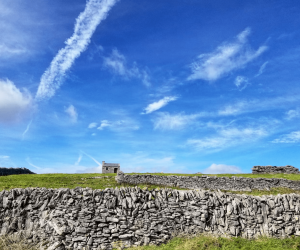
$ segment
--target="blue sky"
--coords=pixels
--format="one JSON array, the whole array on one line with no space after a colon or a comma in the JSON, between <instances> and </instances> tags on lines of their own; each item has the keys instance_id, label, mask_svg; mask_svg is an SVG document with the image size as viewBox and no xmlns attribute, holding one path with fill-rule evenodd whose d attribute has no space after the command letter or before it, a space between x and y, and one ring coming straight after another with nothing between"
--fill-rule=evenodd
<instances>
[{"instance_id":1,"label":"blue sky","mask_svg":"<svg viewBox=\"0 0 300 250\"><path fill-rule=\"evenodd\" d=\"M264 1L180 0L151 1L145 0L64 0L30 0L1 0L0 8L0 167L25 167L37 173L101 173L100 162L121 163L121 169L126 172L219 173L250 173L253 165L300 166L300 104L300 69L300 5L299 1L268 0Z\"/></svg>"}]
</instances>

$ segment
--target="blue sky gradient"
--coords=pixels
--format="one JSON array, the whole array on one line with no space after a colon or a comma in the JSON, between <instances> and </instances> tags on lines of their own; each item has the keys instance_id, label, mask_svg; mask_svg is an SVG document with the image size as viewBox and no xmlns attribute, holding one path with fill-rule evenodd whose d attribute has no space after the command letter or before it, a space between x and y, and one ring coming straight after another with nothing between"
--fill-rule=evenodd
<instances>
[{"instance_id":1,"label":"blue sky gradient","mask_svg":"<svg viewBox=\"0 0 300 250\"><path fill-rule=\"evenodd\" d=\"M299 168L300 156L300 104L300 69L300 29L300 2L291 0L241 1L201 0L173 1L123 0L47 0L43 1L1 0L0 8L0 167L25 167L37 173L101 173L100 161L120 163L124 172L219 173L250 173L253 165L292 165Z\"/></svg>"}]
</instances>

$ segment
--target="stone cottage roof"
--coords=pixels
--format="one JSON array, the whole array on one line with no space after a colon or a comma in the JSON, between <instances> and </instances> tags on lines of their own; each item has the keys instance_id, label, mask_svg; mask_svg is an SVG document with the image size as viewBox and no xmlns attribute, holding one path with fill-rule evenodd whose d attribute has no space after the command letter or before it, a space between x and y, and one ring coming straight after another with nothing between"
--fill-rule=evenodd
<instances>
[{"instance_id":1,"label":"stone cottage roof","mask_svg":"<svg viewBox=\"0 0 300 250\"><path fill-rule=\"evenodd\" d=\"M118 163L105 163L103 160L102 165L104 167L118 167L121 165Z\"/></svg>"}]
</instances>

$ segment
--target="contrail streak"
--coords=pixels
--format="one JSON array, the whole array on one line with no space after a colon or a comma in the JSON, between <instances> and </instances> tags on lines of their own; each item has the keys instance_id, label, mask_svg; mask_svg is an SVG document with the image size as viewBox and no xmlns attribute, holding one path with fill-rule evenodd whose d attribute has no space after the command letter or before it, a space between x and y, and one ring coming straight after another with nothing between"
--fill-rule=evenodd
<instances>
[{"instance_id":1,"label":"contrail streak","mask_svg":"<svg viewBox=\"0 0 300 250\"><path fill-rule=\"evenodd\" d=\"M32 119L27 126L25 130L22 135L22 139L24 139L25 134L28 132L32 122Z\"/></svg>"},{"instance_id":2,"label":"contrail streak","mask_svg":"<svg viewBox=\"0 0 300 250\"><path fill-rule=\"evenodd\" d=\"M80 151L91 159L97 164L98 164L98 167L102 167L102 164L100 163L94 158L86 153L82 151Z\"/></svg>"},{"instance_id":3,"label":"contrail streak","mask_svg":"<svg viewBox=\"0 0 300 250\"><path fill-rule=\"evenodd\" d=\"M109 11L114 5L118 0L88 0L84 11L80 13L80 14L76 20L73 35L65 42L66 46L60 50L56 56L55 56L47 70L44 73L41 78L39 86L35 97L37 101L45 100L49 99L54 95L56 90L60 87L65 76L67 70L71 67L75 60L87 47L90 42L90 39L99 23L105 19Z\"/></svg>"}]
</instances>

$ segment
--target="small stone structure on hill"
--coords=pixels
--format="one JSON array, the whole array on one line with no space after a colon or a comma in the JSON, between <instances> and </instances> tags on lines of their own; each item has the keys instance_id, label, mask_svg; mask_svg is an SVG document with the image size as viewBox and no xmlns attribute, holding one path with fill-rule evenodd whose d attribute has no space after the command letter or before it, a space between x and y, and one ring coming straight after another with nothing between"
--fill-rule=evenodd
<instances>
[{"instance_id":1,"label":"small stone structure on hill","mask_svg":"<svg viewBox=\"0 0 300 250\"><path fill-rule=\"evenodd\" d=\"M252 169L252 174L268 174L270 173L279 174L283 173L288 174L300 174L300 173L299 169L289 165L285 166L254 166Z\"/></svg>"},{"instance_id":2,"label":"small stone structure on hill","mask_svg":"<svg viewBox=\"0 0 300 250\"><path fill-rule=\"evenodd\" d=\"M120 172L120 164L118 163L105 163L105 161L102 161L102 173L118 173L119 170Z\"/></svg>"},{"instance_id":3,"label":"small stone structure on hill","mask_svg":"<svg viewBox=\"0 0 300 250\"><path fill-rule=\"evenodd\" d=\"M0 167L0 176L14 175L21 174L36 174L34 173L28 169L26 168L8 168Z\"/></svg>"}]
</instances>

